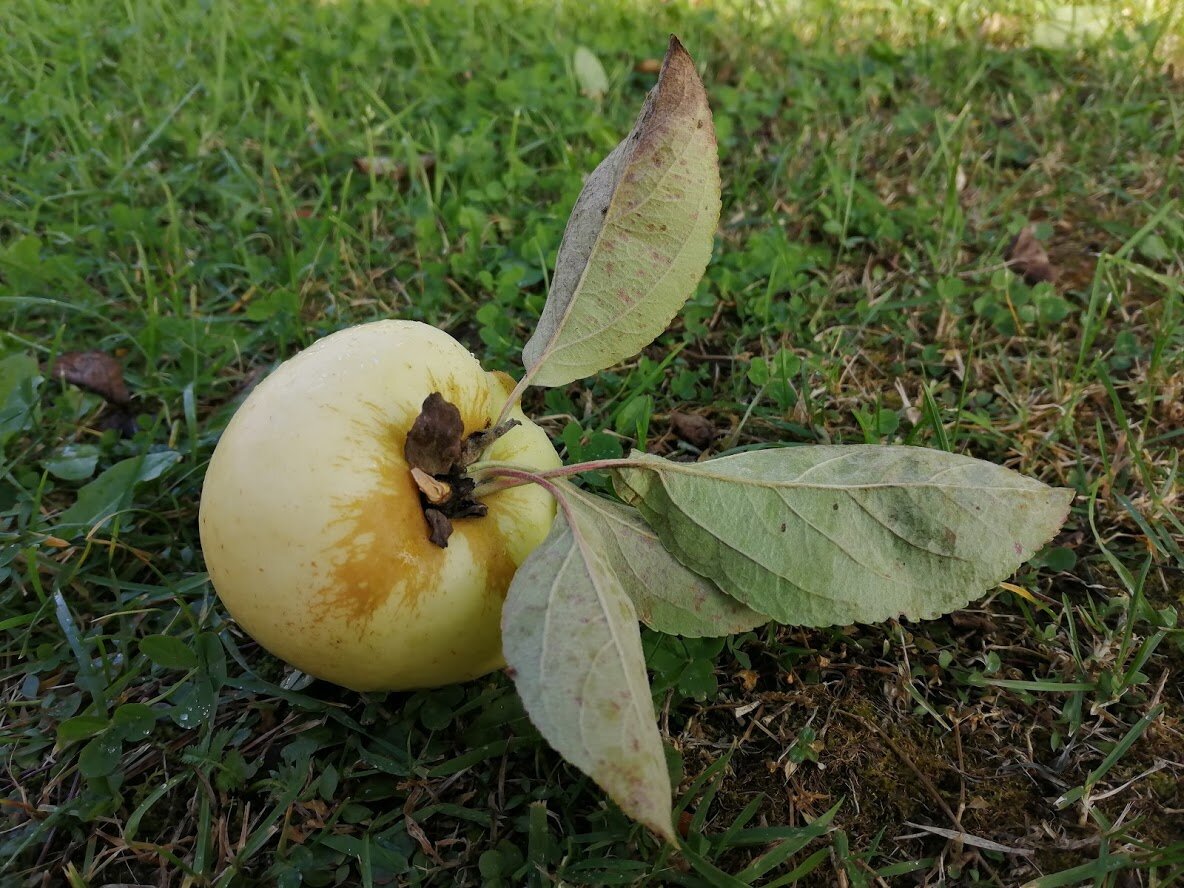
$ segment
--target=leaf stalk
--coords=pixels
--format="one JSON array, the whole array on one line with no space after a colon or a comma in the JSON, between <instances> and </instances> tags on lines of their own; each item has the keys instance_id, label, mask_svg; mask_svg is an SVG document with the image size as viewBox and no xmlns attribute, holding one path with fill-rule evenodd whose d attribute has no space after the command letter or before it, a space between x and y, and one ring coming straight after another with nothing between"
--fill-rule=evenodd
<instances>
[{"instance_id":1,"label":"leaf stalk","mask_svg":"<svg viewBox=\"0 0 1184 888\"><path fill-rule=\"evenodd\" d=\"M504 404L500 412L494 427L501 427L507 420L511 411L519 404L526 389L531 385L536 370L532 369L527 371L520 381L519 380Z\"/></svg>"},{"instance_id":2,"label":"leaf stalk","mask_svg":"<svg viewBox=\"0 0 1184 888\"><path fill-rule=\"evenodd\" d=\"M472 496L479 498L496 492L530 483L537 483L554 494L554 485L547 484L548 479L559 479L586 472L635 466L639 465L639 460L628 458L615 458L589 461L541 471L535 471L522 466L494 461L478 461L469 467L468 473L477 483Z\"/></svg>"}]
</instances>

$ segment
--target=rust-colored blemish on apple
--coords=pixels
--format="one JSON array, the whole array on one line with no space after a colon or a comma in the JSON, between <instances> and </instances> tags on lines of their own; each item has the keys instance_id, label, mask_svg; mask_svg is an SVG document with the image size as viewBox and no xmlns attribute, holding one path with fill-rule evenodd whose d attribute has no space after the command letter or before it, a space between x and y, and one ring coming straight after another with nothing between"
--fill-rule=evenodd
<instances>
[{"instance_id":1,"label":"rust-colored blemish on apple","mask_svg":"<svg viewBox=\"0 0 1184 888\"><path fill-rule=\"evenodd\" d=\"M351 437L357 444L379 435L384 444L374 487L363 495L340 498L333 506L339 517L332 524L338 534L330 550L337 554L326 571L327 578L320 591L322 613L344 614L349 622L367 622L396 595L400 595L399 608L414 611L438 585L448 557L468 557L487 570L485 586L500 603L516 570L500 538L495 521L478 518L456 519L449 549L441 549L430 541L415 482L403 457L403 444L415 412L403 423L386 422L376 404L362 427ZM490 419L490 396L487 387L465 388L451 378L439 382L438 391L461 410L467 435L486 427ZM457 538L463 538L471 555L465 556Z\"/></svg>"},{"instance_id":2,"label":"rust-colored blemish on apple","mask_svg":"<svg viewBox=\"0 0 1184 888\"><path fill-rule=\"evenodd\" d=\"M341 498L334 506L339 518L333 523L339 532L331 550L336 553L327 573L328 578L321 592L323 609L338 614L343 613L350 622L367 620L395 594L401 591L406 604L415 605L421 591L434 586L444 565L446 552L428 541L426 524L412 478L401 457L385 459L379 469L379 483L364 495ZM393 441L397 434L388 429L383 436Z\"/></svg>"},{"instance_id":3,"label":"rust-colored blemish on apple","mask_svg":"<svg viewBox=\"0 0 1184 888\"><path fill-rule=\"evenodd\" d=\"M456 521L456 528L468 541L474 562L485 566L486 574L483 584L489 595L489 605L496 605L499 611L517 567L511 559L493 521L471 518Z\"/></svg>"}]
</instances>

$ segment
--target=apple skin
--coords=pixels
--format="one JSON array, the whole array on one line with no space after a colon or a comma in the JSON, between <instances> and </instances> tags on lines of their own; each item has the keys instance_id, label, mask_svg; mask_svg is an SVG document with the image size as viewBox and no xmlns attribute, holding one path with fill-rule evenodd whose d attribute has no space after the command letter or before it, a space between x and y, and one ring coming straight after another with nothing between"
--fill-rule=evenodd
<instances>
[{"instance_id":1,"label":"apple skin","mask_svg":"<svg viewBox=\"0 0 1184 888\"><path fill-rule=\"evenodd\" d=\"M309 674L358 691L428 688L471 679L503 666L499 625L502 603L515 570L548 533L556 513L552 496L536 484L516 487L487 496L488 516L457 519L446 549L431 544L416 487L403 454L404 440L428 395L437 391L461 410L466 436L495 422L514 384L506 374L485 372L468 350L441 330L413 321L385 320L330 334L280 366L251 393L226 427L208 467L198 516L202 548L214 588L233 618L268 651ZM515 407L510 416L522 423L497 440L484 457L540 471L562 464L547 436Z\"/></svg>"}]
</instances>

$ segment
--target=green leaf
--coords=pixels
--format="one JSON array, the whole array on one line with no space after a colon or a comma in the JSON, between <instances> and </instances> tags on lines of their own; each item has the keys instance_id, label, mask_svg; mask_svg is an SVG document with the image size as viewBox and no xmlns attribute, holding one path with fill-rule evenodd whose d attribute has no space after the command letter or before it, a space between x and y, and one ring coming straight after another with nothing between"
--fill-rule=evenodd
<instances>
[{"instance_id":1,"label":"green leaf","mask_svg":"<svg viewBox=\"0 0 1184 888\"><path fill-rule=\"evenodd\" d=\"M120 706L116 709L113 718L113 724L115 731L121 738L130 742L136 742L144 739L150 735L156 723L156 712L146 704L140 703L128 703Z\"/></svg>"},{"instance_id":2,"label":"green leaf","mask_svg":"<svg viewBox=\"0 0 1184 888\"><path fill-rule=\"evenodd\" d=\"M104 733L93 738L83 747L79 755L79 769L84 777L95 778L109 775L118 767L122 752L122 740L113 733Z\"/></svg>"},{"instance_id":3,"label":"green leaf","mask_svg":"<svg viewBox=\"0 0 1184 888\"><path fill-rule=\"evenodd\" d=\"M97 478L80 489L75 503L58 517L58 527L75 526L89 528L130 505L135 487L142 483L153 480L181 459L181 455L174 451L160 451L122 460L101 473Z\"/></svg>"},{"instance_id":4,"label":"green leaf","mask_svg":"<svg viewBox=\"0 0 1184 888\"><path fill-rule=\"evenodd\" d=\"M574 72L582 94L591 99L598 101L607 93L609 86L608 78L604 68L598 57L590 50L580 45L575 51L573 59Z\"/></svg>"},{"instance_id":5,"label":"green leaf","mask_svg":"<svg viewBox=\"0 0 1184 888\"><path fill-rule=\"evenodd\" d=\"M173 704L168 713L168 717L179 727L192 729L207 723L214 717L217 706L217 696L210 681L203 677L198 677L184 685L172 699Z\"/></svg>"},{"instance_id":6,"label":"green leaf","mask_svg":"<svg viewBox=\"0 0 1184 888\"><path fill-rule=\"evenodd\" d=\"M106 730L109 725L108 718L97 716L77 716L66 720L60 723L57 728L57 741L59 745L65 745L72 742L92 737Z\"/></svg>"},{"instance_id":7,"label":"green leaf","mask_svg":"<svg viewBox=\"0 0 1184 888\"><path fill-rule=\"evenodd\" d=\"M0 358L0 448L16 434L29 428L34 421L33 406L36 401L36 392L42 381L36 360L24 353L16 353Z\"/></svg>"},{"instance_id":8,"label":"green leaf","mask_svg":"<svg viewBox=\"0 0 1184 888\"><path fill-rule=\"evenodd\" d=\"M99 450L96 446L84 444L78 445L70 444L62 447L55 455L44 460L43 465L49 473L60 480L71 481L82 481L93 475L99 458Z\"/></svg>"},{"instance_id":9,"label":"green leaf","mask_svg":"<svg viewBox=\"0 0 1184 888\"><path fill-rule=\"evenodd\" d=\"M42 244L38 237L31 235L27 235L14 241L6 248L0 248L0 270L14 292L37 289L42 282L47 279L46 264L42 262L40 253Z\"/></svg>"},{"instance_id":10,"label":"green leaf","mask_svg":"<svg viewBox=\"0 0 1184 888\"><path fill-rule=\"evenodd\" d=\"M1043 551L1033 559L1033 565L1054 571L1070 571L1076 566L1077 560L1076 554L1072 549L1065 547L1054 547Z\"/></svg>"},{"instance_id":11,"label":"green leaf","mask_svg":"<svg viewBox=\"0 0 1184 888\"><path fill-rule=\"evenodd\" d=\"M710 109L693 61L673 36L658 80L630 134L601 163L587 181L573 209L559 251L550 292L536 330L522 352L525 365L534 385L563 386L632 356L661 333L695 289L710 257L720 209L720 188L716 142Z\"/></svg>"},{"instance_id":12,"label":"green leaf","mask_svg":"<svg viewBox=\"0 0 1184 888\"><path fill-rule=\"evenodd\" d=\"M300 310L300 298L298 293L288 289L278 288L250 302L245 311L245 317L252 321L266 321L276 318L296 316Z\"/></svg>"},{"instance_id":13,"label":"green leaf","mask_svg":"<svg viewBox=\"0 0 1184 888\"><path fill-rule=\"evenodd\" d=\"M653 397L649 394L633 396L618 410L614 419L614 425L617 433L626 436L635 436L640 445L648 431L649 423L654 411Z\"/></svg>"},{"instance_id":14,"label":"green leaf","mask_svg":"<svg viewBox=\"0 0 1184 888\"><path fill-rule=\"evenodd\" d=\"M3 356L0 360L0 403L5 403L20 386L39 375L38 362L31 356L21 351Z\"/></svg>"},{"instance_id":15,"label":"green leaf","mask_svg":"<svg viewBox=\"0 0 1184 888\"><path fill-rule=\"evenodd\" d=\"M675 463L652 456L634 455L637 466L613 471L619 494L637 508L676 558L752 608L784 623L816 626L880 621L892 617L931 618L958 608L1004 579L1054 535L1066 518L1073 491L1053 488L995 465L959 455L915 446L809 446L753 451L695 464Z\"/></svg>"},{"instance_id":16,"label":"green leaf","mask_svg":"<svg viewBox=\"0 0 1184 888\"><path fill-rule=\"evenodd\" d=\"M239 749L232 749L224 754L218 765L218 770L215 776L215 785L225 792L241 787L252 777L259 767L258 759L249 764ZM327 782L333 782L336 778L327 779L331 773L335 775L336 771L330 764L323 773L320 783L323 788ZM333 797L322 788L322 797L328 799Z\"/></svg>"},{"instance_id":17,"label":"green leaf","mask_svg":"<svg viewBox=\"0 0 1184 888\"><path fill-rule=\"evenodd\" d=\"M624 811L670 842L674 841L671 819L671 787L648 684L636 614L629 599L607 562L606 548L593 523L582 521L576 511L574 529L562 509L545 541L525 560L511 583L502 616L504 652L528 716L542 735L562 756L597 782Z\"/></svg>"},{"instance_id":18,"label":"green leaf","mask_svg":"<svg viewBox=\"0 0 1184 888\"><path fill-rule=\"evenodd\" d=\"M139 644L141 653L158 666L169 669L178 669L185 670L196 668L198 664L198 658L192 649L177 638L165 635L154 635L143 638Z\"/></svg>"},{"instance_id":19,"label":"green leaf","mask_svg":"<svg viewBox=\"0 0 1184 888\"><path fill-rule=\"evenodd\" d=\"M630 597L641 620L654 629L667 633L693 637L728 635L749 630L768 621L767 617L750 609L722 591L712 582L687 569L670 555L636 509L564 484L564 497L570 507L578 513L581 525L593 525L604 544L604 554L625 591Z\"/></svg>"},{"instance_id":20,"label":"green leaf","mask_svg":"<svg viewBox=\"0 0 1184 888\"><path fill-rule=\"evenodd\" d=\"M225 683L227 676L227 664L225 650L221 640L215 632L202 632L195 639L194 648L199 657L199 661L205 673L216 688Z\"/></svg>"},{"instance_id":21,"label":"green leaf","mask_svg":"<svg viewBox=\"0 0 1184 888\"><path fill-rule=\"evenodd\" d=\"M1138 251L1144 258L1157 262L1166 262L1172 259L1173 253L1161 236L1154 233L1149 233L1140 240L1137 247Z\"/></svg>"}]
</instances>

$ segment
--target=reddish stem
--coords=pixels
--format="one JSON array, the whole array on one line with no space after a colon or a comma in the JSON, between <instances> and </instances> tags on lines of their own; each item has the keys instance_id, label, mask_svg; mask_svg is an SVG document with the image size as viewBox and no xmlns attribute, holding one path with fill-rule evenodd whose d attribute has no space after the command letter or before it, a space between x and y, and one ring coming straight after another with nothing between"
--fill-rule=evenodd
<instances>
[{"instance_id":1,"label":"reddish stem","mask_svg":"<svg viewBox=\"0 0 1184 888\"><path fill-rule=\"evenodd\" d=\"M547 483L548 479L562 478L590 471L624 467L638 464L637 460L625 458L595 460L534 472L510 465L491 463L484 465L476 464L470 468L470 475L478 480L478 486L474 493L475 498L528 483L539 483L555 495L555 486ZM487 478L507 479L512 483L486 482Z\"/></svg>"}]
</instances>

